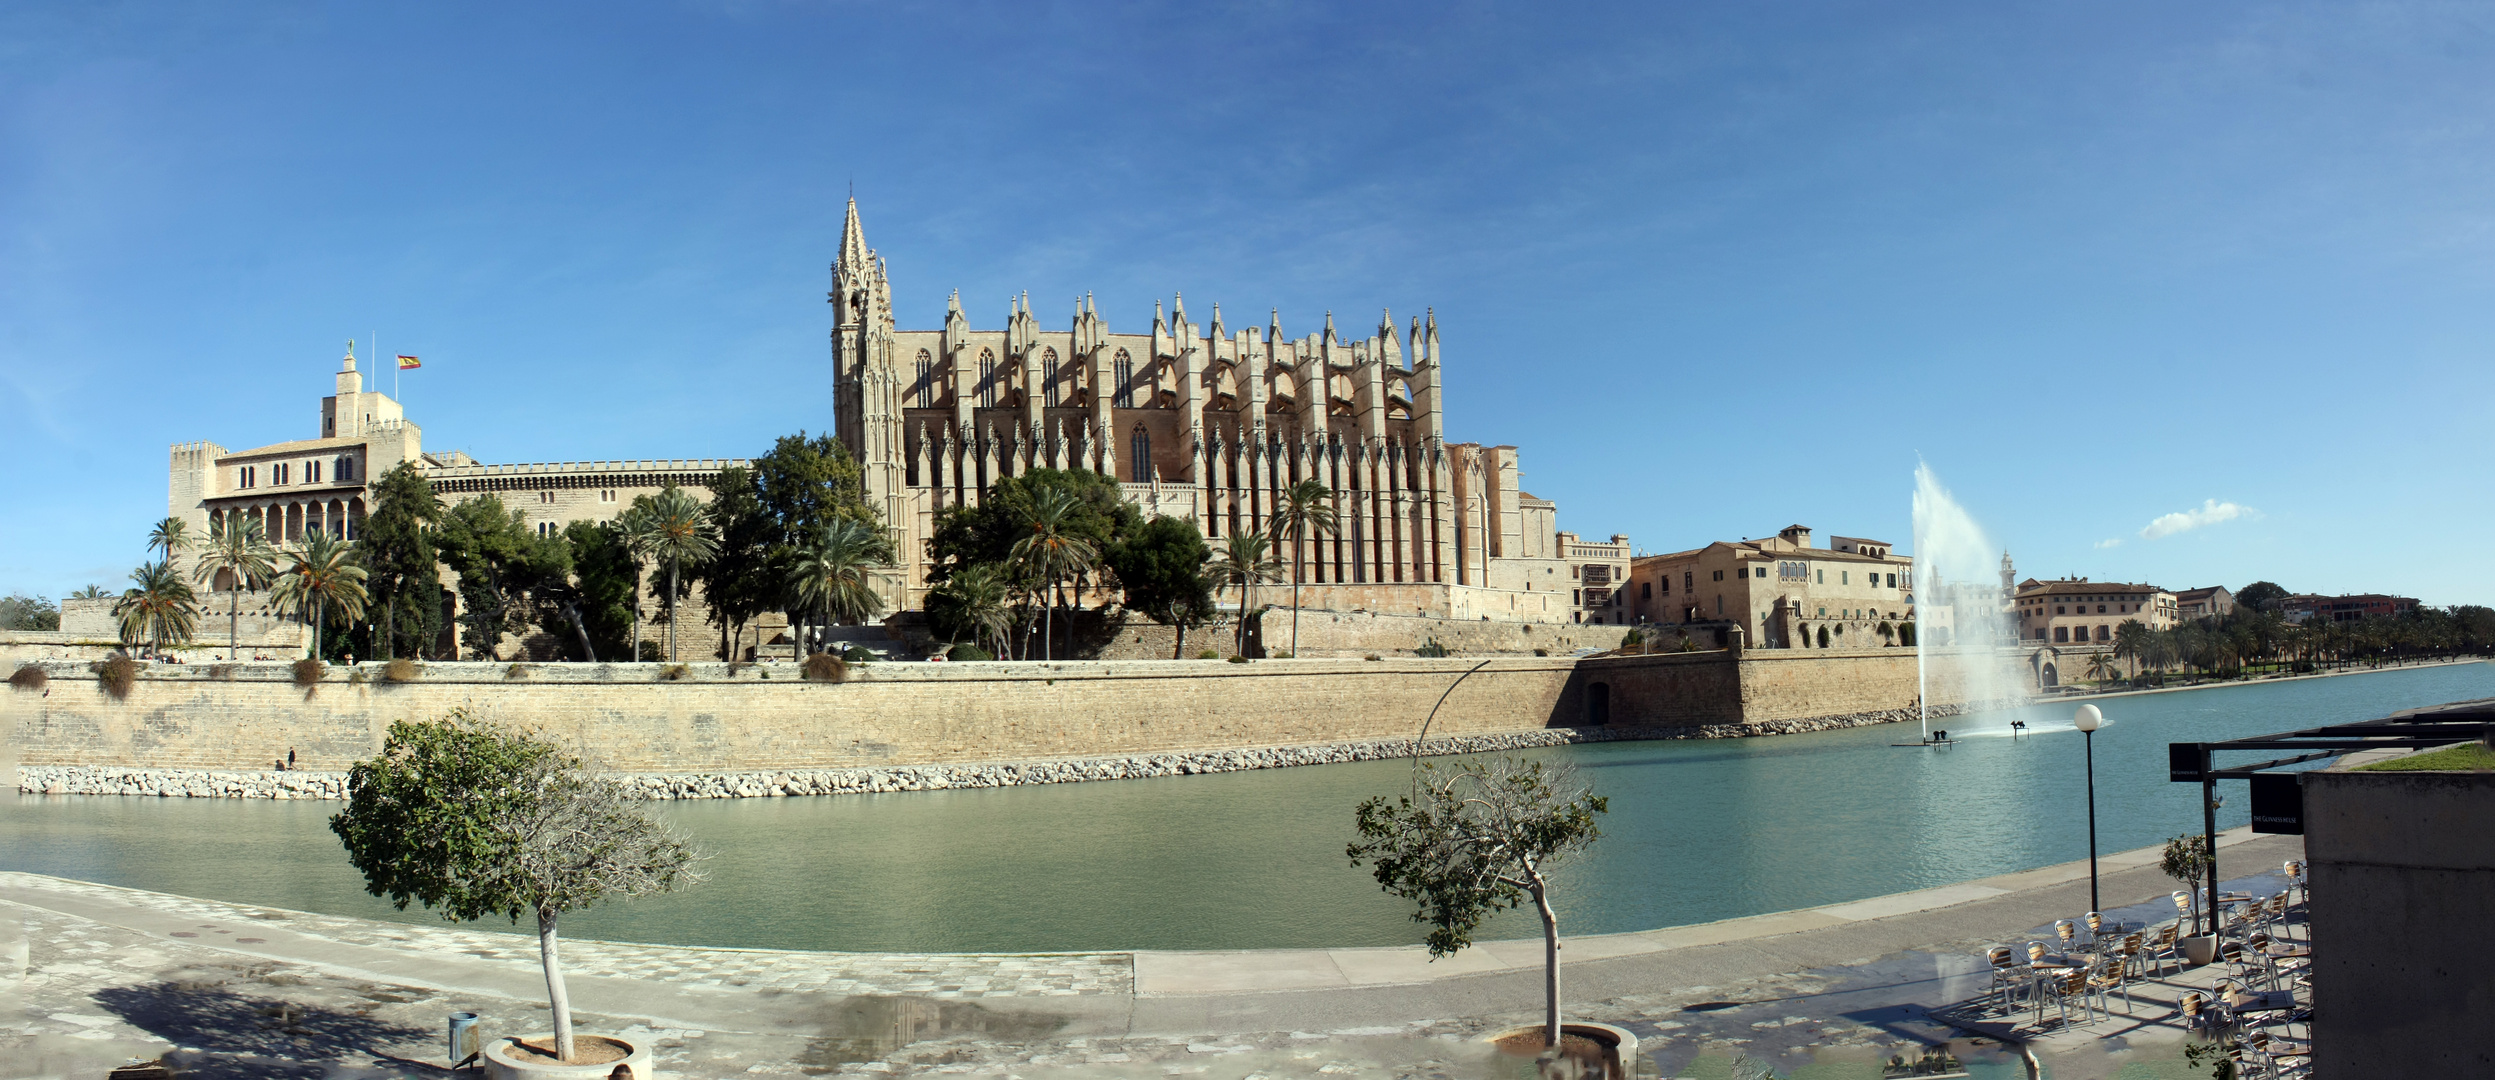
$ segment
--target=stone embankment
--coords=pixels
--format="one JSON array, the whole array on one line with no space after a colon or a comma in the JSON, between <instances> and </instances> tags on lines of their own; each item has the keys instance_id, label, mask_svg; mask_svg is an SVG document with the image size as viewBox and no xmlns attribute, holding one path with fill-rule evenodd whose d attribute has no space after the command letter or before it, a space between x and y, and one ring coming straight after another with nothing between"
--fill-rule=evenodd
<instances>
[{"instance_id":1,"label":"stone embankment","mask_svg":"<svg viewBox=\"0 0 2495 1080\"><path fill-rule=\"evenodd\" d=\"M636 796L652 800L735 798L967 789L1187 775L1404 758L1417 754L1413 740L1371 740L1262 748L1131 755L1008 763L715 773L615 773L610 776ZM20 790L28 793L339 800L346 797L346 773L324 771L221 771L69 766L21 766ZM1605 741L1735 738L1795 734L1917 720L1916 710L1902 709L1824 717L1733 724L1627 728L1561 728L1428 739L1416 748L1423 755L1467 754ZM1935 706L1931 716L1957 715L1958 706Z\"/></svg>"}]
</instances>

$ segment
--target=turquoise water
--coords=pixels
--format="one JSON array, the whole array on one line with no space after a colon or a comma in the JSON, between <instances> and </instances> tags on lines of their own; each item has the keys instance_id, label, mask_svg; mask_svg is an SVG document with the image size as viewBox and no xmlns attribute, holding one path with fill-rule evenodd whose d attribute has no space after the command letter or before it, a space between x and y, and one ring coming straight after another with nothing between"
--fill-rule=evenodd
<instances>
[{"instance_id":1,"label":"turquoise water","mask_svg":"<svg viewBox=\"0 0 2495 1080\"><path fill-rule=\"evenodd\" d=\"M1148 780L970 791L658 804L710 852L708 882L689 892L566 916L567 934L624 940L829 950L982 951L1384 945L1420 940L1407 911L1342 856L1358 801L1407 787L1409 764L1382 762ZM2016 740L2000 735L2012 713L1946 722L1964 737L1953 749L1891 748L1916 736L1906 724L1777 738L1599 744L1534 752L1573 763L1611 801L1603 838L1583 860L1563 869L1556 900L1565 933L1602 933L1701 922L1934 886L2086 857L2082 743L2064 704L2021 711L2038 733ZM335 804L268 801L0 795L0 867L285 908L421 921L365 894L325 823ZM2422 705L2495 695L2495 666L2473 664L2098 700L2112 724L2095 735L2101 851L2136 849L2200 827L2196 786L2167 783L2165 746L2372 718ZM1538 935L1529 917L1507 912L1491 937ZM2231 785L2222 828L2246 822L2242 785Z\"/></svg>"}]
</instances>

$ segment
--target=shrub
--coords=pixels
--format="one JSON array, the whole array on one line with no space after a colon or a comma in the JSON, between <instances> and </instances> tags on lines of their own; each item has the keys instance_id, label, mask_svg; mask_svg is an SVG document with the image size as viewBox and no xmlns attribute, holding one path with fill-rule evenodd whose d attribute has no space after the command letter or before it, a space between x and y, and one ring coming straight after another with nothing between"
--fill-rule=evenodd
<instances>
[{"instance_id":1,"label":"shrub","mask_svg":"<svg viewBox=\"0 0 2495 1080\"><path fill-rule=\"evenodd\" d=\"M347 680L350 685L362 685L369 682L369 678L366 672L360 667L353 667Z\"/></svg>"},{"instance_id":2,"label":"shrub","mask_svg":"<svg viewBox=\"0 0 2495 1080\"><path fill-rule=\"evenodd\" d=\"M1242 655L1232 655L1227 658L1227 663L1240 664L1244 664L1249 662L1248 658Z\"/></svg>"},{"instance_id":3,"label":"shrub","mask_svg":"<svg viewBox=\"0 0 2495 1080\"><path fill-rule=\"evenodd\" d=\"M661 680L670 681L678 681L688 678L690 674L688 665L679 663L666 665L660 669L658 676Z\"/></svg>"},{"instance_id":4,"label":"shrub","mask_svg":"<svg viewBox=\"0 0 2495 1080\"><path fill-rule=\"evenodd\" d=\"M1290 650L1284 650L1278 653L1270 654L1275 658L1286 659L1295 658L1295 654Z\"/></svg>"},{"instance_id":5,"label":"shrub","mask_svg":"<svg viewBox=\"0 0 2495 1080\"><path fill-rule=\"evenodd\" d=\"M844 682L848 675L848 663L841 658L827 653L816 653L808 657L802 667L802 679L835 683Z\"/></svg>"},{"instance_id":6,"label":"shrub","mask_svg":"<svg viewBox=\"0 0 2495 1080\"><path fill-rule=\"evenodd\" d=\"M949 661L989 661L995 658L985 650L973 644L963 643L954 645L945 653Z\"/></svg>"},{"instance_id":7,"label":"shrub","mask_svg":"<svg viewBox=\"0 0 2495 1080\"><path fill-rule=\"evenodd\" d=\"M639 662L664 662L667 658L664 646L657 642L645 640L641 642L638 649L637 658Z\"/></svg>"},{"instance_id":8,"label":"shrub","mask_svg":"<svg viewBox=\"0 0 2495 1080\"><path fill-rule=\"evenodd\" d=\"M415 681L422 676L422 667L412 659L400 658L389 661L384 668L384 678L391 683L406 683Z\"/></svg>"},{"instance_id":9,"label":"shrub","mask_svg":"<svg viewBox=\"0 0 2495 1080\"><path fill-rule=\"evenodd\" d=\"M326 674L327 666L319 660L307 657L300 659L292 665L293 684L299 688L309 689L323 680Z\"/></svg>"},{"instance_id":10,"label":"shrub","mask_svg":"<svg viewBox=\"0 0 2495 1080\"><path fill-rule=\"evenodd\" d=\"M1382 657L1376 653L1370 653L1365 655L1365 660L1370 661L1381 661Z\"/></svg>"},{"instance_id":11,"label":"shrub","mask_svg":"<svg viewBox=\"0 0 2495 1080\"><path fill-rule=\"evenodd\" d=\"M529 669L523 664L516 661L507 666L504 674L507 679L523 679L528 675Z\"/></svg>"},{"instance_id":12,"label":"shrub","mask_svg":"<svg viewBox=\"0 0 2495 1080\"><path fill-rule=\"evenodd\" d=\"M852 645L842 651L842 657L846 662L856 663L869 662L877 659L877 655L861 646Z\"/></svg>"},{"instance_id":13,"label":"shrub","mask_svg":"<svg viewBox=\"0 0 2495 1080\"><path fill-rule=\"evenodd\" d=\"M1221 655L1218 650L1207 649L1199 652L1196 658L1200 660L1213 660L1220 659Z\"/></svg>"},{"instance_id":14,"label":"shrub","mask_svg":"<svg viewBox=\"0 0 2495 1080\"><path fill-rule=\"evenodd\" d=\"M209 664L208 669L208 677L212 679L222 679L228 682L234 682L234 664Z\"/></svg>"},{"instance_id":15,"label":"shrub","mask_svg":"<svg viewBox=\"0 0 2495 1080\"><path fill-rule=\"evenodd\" d=\"M1533 650L1534 655L1538 657L1547 657L1549 654L1549 649L1542 647L1538 647Z\"/></svg>"},{"instance_id":16,"label":"shrub","mask_svg":"<svg viewBox=\"0 0 2495 1080\"><path fill-rule=\"evenodd\" d=\"M1642 631L1638 629L1632 629L1623 637L1622 646L1627 647L1637 646L1643 644L1643 638Z\"/></svg>"},{"instance_id":17,"label":"shrub","mask_svg":"<svg viewBox=\"0 0 2495 1080\"><path fill-rule=\"evenodd\" d=\"M32 691L42 691L48 686L48 674L42 667L28 662L17 668L8 681L11 686L19 690Z\"/></svg>"},{"instance_id":18,"label":"shrub","mask_svg":"<svg viewBox=\"0 0 2495 1080\"><path fill-rule=\"evenodd\" d=\"M126 655L118 653L90 667L97 676L100 688L116 700L126 700L135 681L137 665Z\"/></svg>"},{"instance_id":19,"label":"shrub","mask_svg":"<svg viewBox=\"0 0 2495 1080\"><path fill-rule=\"evenodd\" d=\"M1443 658L1449 655L1449 650L1432 636L1414 650L1417 656L1428 658Z\"/></svg>"}]
</instances>

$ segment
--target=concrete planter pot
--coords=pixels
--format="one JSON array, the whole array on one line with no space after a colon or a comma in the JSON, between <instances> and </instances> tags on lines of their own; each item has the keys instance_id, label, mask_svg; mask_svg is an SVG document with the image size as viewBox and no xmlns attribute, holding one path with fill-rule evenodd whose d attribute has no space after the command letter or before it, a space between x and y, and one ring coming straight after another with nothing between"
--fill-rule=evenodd
<instances>
[{"instance_id":1,"label":"concrete planter pot","mask_svg":"<svg viewBox=\"0 0 2495 1080\"><path fill-rule=\"evenodd\" d=\"M628 1051L624 1057L600 1064L562 1064L550 1063L517 1053L511 1045L515 1040L507 1037L489 1041L482 1052L486 1080L607 1080L620 1067L628 1068L631 1080L651 1080L658 1076L650 1046L621 1036L575 1033L575 1043L598 1040L620 1045ZM526 1041L534 1045L552 1045L553 1034L545 1033L527 1036Z\"/></svg>"},{"instance_id":2,"label":"concrete planter pot","mask_svg":"<svg viewBox=\"0 0 2495 1080\"><path fill-rule=\"evenodd\" d=\"M1633 1033L1613 1025L1582 1021L1562 1021L1563 1036L1580 1036L1605 1045L1610 1049L1605 1066L1609 1071L1600 1075L1588 1074L1583 1080L1628 1080L1635 1075L1633 1066L1637 1058L1638 1039ZM1495 1043L1518 1035L1538 1035L1544 1030L1541 1024L1491 1031L1481 1041Z\"/></svg>"},{"instance_id":3,"label":"concrete planter pot","mask_svg":"<svg viewBox=\"0 0 2495 1080\"><path fill-rule=\"evenodd\" d=\"M2188 966L2201 966L2211 963L2216 958L2218 945L2216 935L2196 935L2177 938L2177 945Z\"/></svg>"}]
</instances>

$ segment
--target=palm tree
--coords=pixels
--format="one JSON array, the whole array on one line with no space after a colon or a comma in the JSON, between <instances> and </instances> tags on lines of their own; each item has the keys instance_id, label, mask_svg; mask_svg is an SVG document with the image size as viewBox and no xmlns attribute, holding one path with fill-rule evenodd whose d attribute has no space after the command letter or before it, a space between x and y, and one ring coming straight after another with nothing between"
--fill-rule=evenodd
<instances>
[{"instance_id":1,"label":"palm tree","mask_svg":"<svg viewBox=\"0 0 2495 1080\"><path fill-rule=\"evenodd\" d=\"M153 551L161 550L164 562L170 563L175 556L189 548L192 542L187 534L187 523L179 518L168 517L158 521L148 535L148 550Z\"/></svg>"},{"instance_id":2,"label":"palm tree","mask_svg":"<svg viewBox=\"0 0 2495 1080\"><path fill-rule=\"evenodd\" d=\"M855 520L837 519L822 526L806 545L800 546L791 587L801 603L821 606L827 626L843 619L854 623L881 613L885 599L875 587L873 569L891 564L893 555L890 542L882 531Z\"/></svg>"},{"instance_id":3,"label":"palm tree","mask_svg":"<svg viewBox=\"0 0 2495 1080\"><path fill-rule=\"evenodd\" d=\"M2084 674L2093 681L2102 682L2116 677L2120 671L2117 659L2105 652L2095 652L2088 656Z\"/></svg>"},{"instance_id":4,"label":"palm tree","mask_svg":"<svg viewBox=\"0 0 2495 1080\"><path fill-rule=\"evenodd\" d=\"M69 594L67 599L108 599L111 595L103 586L96 584L89 584Z\"/></svg>"},{"instance_id":5,"label":"palm tree","mask_svg":"<svg viewBox=\"0 0 2495 1080\"><path fill-rule=\"evenodd\" d=\"M144 639L151 643L151 655L160 655L167 640L179 643L189 640L196 628L199 611L192 588L165 562L144 563L129 575L135 586L124 591L113 611L121 639L126 645Z\"/></svg>"},{"instance_id":6,"label":"palm tree","mask_svg":"<svg viewBox=\"0 0 2495 1080\"><path fill-rule=\"evenodd\" d=\"M1305 478L1280 492L1270 528L1277 535L1288 535L1291 541L1292 621L1292 655L1296 658L1304 541L1311 532L1320 538L1334 535L1338 527L1338 515L1332 500L1332 491L1319 480Z\"/></svg>"},{"instance_id":7,"label":"palm tree","mask_svg":"<svg viewBox=\"0 0 2495 1080\"><path fill-rule=\"evenodd\" d=\"M361 564L352 545L325 531L311 532L301 546L287 552L291 564L277 577L271 599L309 621L312 637L312 659L322 660L322 638L333 611L338 621L351 624L361 619L370 598L364 583L369 573Z\"/></svg>"},{"instance_id":8,"label":"palm tree","mask_svg":"<svg viewBox=\"0 0 2495 1080\"><path fill-rule=\"evenodd\" d=\"M676 661L677 632L675 608L681 564L688 561L698 563L715 553L718 544L710 533L707 509L701 504L672 483L647 503L645 510L648 550L652 556L665 560L668 568L667 607L669 624L668 657L670 664Z\"/></svg>"},{"instance_id":9,"label":"palm tree","mask_svg":"<svg viewBox=\"0 0 2495 1080\"><path fill-rule=\"evenodd\" d=\"M1217 588L1237 586L1241 593L1237 630L1237 654L1246 655L1245 633L1253 602L1253 590L1256 585L1281 581L1281 561L1272 551L1271 538L1262 531L1252 529L1245 533L1233 532L1225 540L1223 547L1215 553L1208 572Z\"/></svg>"},{"instance_id":10,"label":"palm tree","mask_svg":"<svg viewBox=\"0 0 2495 1080\"><path fill-rule=\"evenodd\" d=\"M999 658L1007 656L1007 637L1013 621L1006 602L1010 590L1000 566L990 563L977 563L958 571L929 593L927 603L931 614L941 613L943 620L956 629L970 629L974 641Z\"/></svg>"},{"instance_id":11,"label":"palm tree","mask_svg":"<svg viewBox=\"0 0 2495 1080\"><path fill-rule=\"evenodd\" d=\"M652 501L646 496L640 498L618 518L616 523L625 546L633 559L634 588L632 592L632 635L630 645L630 657L636 660L641 656L641 605L643 593L643 576L648 562L657 556L657 533L653 526Z\"/></svg>"},{"instance_id":12,"label":"palm tree","mask_svg":"<svg viewBox=\"0 0 2495 1080\"><path fill-rule=\"evenodd\" d=\"M194 581L209 582L221 571L233 577L229 593L229 661L238 659L239 596L242 590L264 588L276 571L276 553L265 540L263 523L255 518L227 516L212 523L208 541L193 572Z\"/></svg>"},{"instance_id":13,"label":"palm tree","mask_svg":"<svg viewBox=\"0 0 2495 1080\"><path fill-rule=\"evenodd\" d=\"M2148 646L2146 626L2136 619L2126 619L2114 629L2114 655L2130 662L2132 675L2136 678L2139 665Z\"/></svg>"},{"instance_id":14,"label":"palm tree","mask_svg":"<svg viewBox=\"0 0 2495 1080\"><path fill-rule=\"evenodd\" d=\"M1059 586L1062 581L1088 572L1100 556L1093 544L1063 531L1079 502L1070 492L1054 487L1041 490L1033 501L1025 520L1030 532L1011 547L1008 559L1019 574L1045 586L1043 613L1043 659L1053 659L1053 610L1059 600Z\"/></svg>"}]
</instances>

